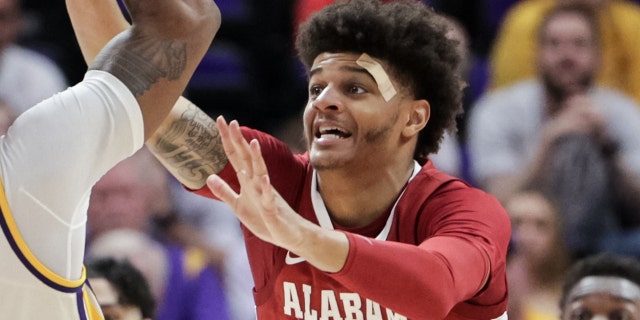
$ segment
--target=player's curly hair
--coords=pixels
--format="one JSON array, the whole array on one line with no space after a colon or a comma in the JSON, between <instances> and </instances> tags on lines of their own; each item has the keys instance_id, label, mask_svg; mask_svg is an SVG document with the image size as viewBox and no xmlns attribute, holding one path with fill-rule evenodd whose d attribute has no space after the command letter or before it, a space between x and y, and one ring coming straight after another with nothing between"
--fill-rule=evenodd
<instances>
[{"instance_id":1,"label":"player's curly hair","mask_svg":"<svg viewBox=\"0 0 640 320\"><path fill-rule=\"evenodd\" d=\"M432 8L413 0L400 0L384 3L378 0L350 0L348 1L337 1L314 14L300 26L296 41L296 46L300 60L309 69L318 55L325 52L343 52L366 53L387 63L391 70L386 70L412 91L415 99L425 99L431 104L431 112L429 122L420 134L414 155L415 160L424 161L429 154L437 151L445 130L455 128L456 116L462 112L462 83L457 72L460 59L455 48L456 42L446 37L447 27L442 16L435 13Z\"/></svg>"}]
</instances>

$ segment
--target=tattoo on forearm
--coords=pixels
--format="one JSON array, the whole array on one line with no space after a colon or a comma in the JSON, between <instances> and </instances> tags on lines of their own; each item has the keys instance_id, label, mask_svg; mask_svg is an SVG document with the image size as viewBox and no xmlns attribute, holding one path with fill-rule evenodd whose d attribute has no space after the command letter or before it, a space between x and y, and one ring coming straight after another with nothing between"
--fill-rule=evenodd
<instances>
[{"instance_id":1,"label":"tattoo on forearm","mask_svg":"<svg viewBox=\"0 0 640 320\"><path fill-rule=\"evenodd\" d=\"M153 146L154 152L165 161L165 164L174 168L182 178L192 181L203 181L211 174L220 172L228 162L215 122L201 110L190 104L185 112L165 130L161 133L160 137Z\"/></svg>"},{"instance_id":2,"label":"tattoo on forearm","mask_svg":"<svg viewBox=\"0 0 640 320\"><path fill-rule=\"evenodd\" d=\"M109 72L121 80L131 91L136 96L142 95L150 86L161 78L166 78L170 80L175 80L184 72L187 59L187 46L185 41L171 40L164 40L139 34L131 34L128 42L118 42L113 46L114 51L98 57L92 69L101 69Z\"/></svg>"}]
</instances>

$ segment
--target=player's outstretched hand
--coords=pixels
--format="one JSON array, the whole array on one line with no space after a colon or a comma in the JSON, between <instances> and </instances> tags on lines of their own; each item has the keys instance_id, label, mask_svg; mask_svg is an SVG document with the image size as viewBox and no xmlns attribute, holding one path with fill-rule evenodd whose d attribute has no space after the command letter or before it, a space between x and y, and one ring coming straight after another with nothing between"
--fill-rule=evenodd
<instances>
[{"instance_id":1,"label":"player's outstretched hand","mask_svg":"<svg viewBox=\"0 0 640 320\"><path fill-rule=\"evenodd\" d=\"M349 251L349 242L347 236L342 232L325 229L305 219L293 210L271 185L268 171L257 140L247 142L243 136L237 120L227 124L224 118L220 117L216 120L225 152L237 175L240 185L240 194L236 193L226 182L216 175L211 175L207 180L207 184L214 195L231 206L239 220L255 235L261 239L288 250L299 256L322 271L336 272L342 269Z\"/></svg>"},{"instance_id":2,"label":"player's outstretched hand","mask_svg":"<svg viewBox=\"0 0 640 320\"><path fill-rule=\"evenodd\" d=\"M304 239L305 225L310 223L301 217L291 208L271 185L265 163L261 153L259 143L255 140L248 142L242 136L238 122L234 120L227 124L223 117L219 117L216 121L226 154L237 175L241 188L240 194L235 193L222 179L215 175L209 176L207 183L214 195L231 206L240 221L256 235L263 240L295 252L299 245Z\"/></svg>"}]
</instances>

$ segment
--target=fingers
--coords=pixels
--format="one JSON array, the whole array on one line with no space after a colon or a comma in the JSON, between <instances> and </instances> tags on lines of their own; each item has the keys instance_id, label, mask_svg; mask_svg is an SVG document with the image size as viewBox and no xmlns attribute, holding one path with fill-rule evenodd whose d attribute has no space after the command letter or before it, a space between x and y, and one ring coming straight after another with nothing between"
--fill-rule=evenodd
<instances>
[{"instance_id":1,"label":"fingers","mask_svg":"<svg viewBox=\"0 0 640 320\"><path fill-rule=\"evenodd\" d=\"M261 187L262 188L261 201L262 206L268 215L274 216L277 212L276 199L276 192L270 183L269 175L263 175L259 176Z\"/></svg>"},{"instance_id":2,"label":"fingers","mask_svg":"<svg viewBox=\"0 0 640 320\"><path fill-rule=\"evenodd\" d=\"M213 194L218 198L229 205L235 210L237 201L239 195L233 191L229 185L226 182L216 175L212 175L207 178L207 185Z\"/></svg>"},{"instance_id":3,"label":"fingers","mask_svg":"<svg viewBox=\"0 0 640 320\"><path fill-rule=\"evenodd\" d=\"M218 127L225 152L229 160L237 173L243 170L246 172L247 177L251 178L253 175L252 161L251 157L249 144L243 136L238 122L234 120L227 124L224 118L221 116L217 118L216 123Z\"/></svg>"},{"instance_id":4,"label":"fingers","mask_svg":"<svg viewBox=\"0 0 640 320\"><path fill-rule=\"evenodd\" d=\"M250 143L250 153L254 175L259 177L266 176L268 177L268 170L261 152L260 146L257 140L252 140Z\"/></svg>"}]
</instances>

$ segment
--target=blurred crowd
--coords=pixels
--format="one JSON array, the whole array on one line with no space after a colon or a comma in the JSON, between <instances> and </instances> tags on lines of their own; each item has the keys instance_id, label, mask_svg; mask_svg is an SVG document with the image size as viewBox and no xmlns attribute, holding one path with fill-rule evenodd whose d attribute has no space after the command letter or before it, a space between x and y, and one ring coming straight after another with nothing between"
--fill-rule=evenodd
<instances>
[{"instance_id":1,"label":"blurred crowd","mask_svg":"<svg viewBox=\"0 0 640 320\"><path fill-rule=\"evenodd\" d=\"M507 269L509 278L511 319L559 319L563 280L574 263L598 254L618 254L640 260L640 1L624 0L432 0L427 2L450 22L452 39L458 42L463 65L459 72L466 82L463 114L459 116L457 131L448 133L433 160L437 167L497 196L512 217L513 235ZM88 225L87 259L96 267L137 268L145 278L154 304L145 303L145 314L154 314L153 319L224 319L245 320L254 318L252 282L239 224L225 204L189 194L160 167L145 149L110 171L93 189ZM184 95L213 116L220 114L279 137L296 152L305 152L300 127L295 124L307 100L306 73L297 61L293 46L296 28L311 14L334 0L216 0L223 17L222 27ZM87 68L76 43L63 1L25 0L0 0L0 129L3 133L15 117L42 99L79 81ZM107 259L117 259L132 264L122 267ZM98 275L109 274L105 268Z\"/></svg>"}]
</instances>

